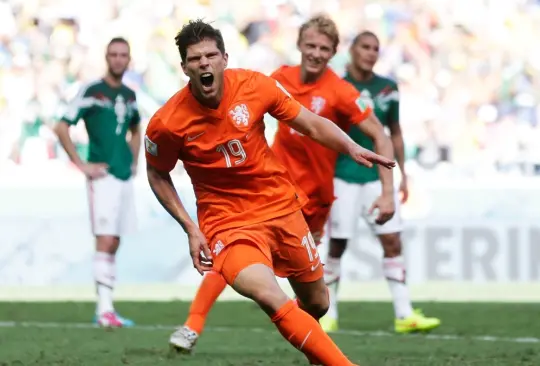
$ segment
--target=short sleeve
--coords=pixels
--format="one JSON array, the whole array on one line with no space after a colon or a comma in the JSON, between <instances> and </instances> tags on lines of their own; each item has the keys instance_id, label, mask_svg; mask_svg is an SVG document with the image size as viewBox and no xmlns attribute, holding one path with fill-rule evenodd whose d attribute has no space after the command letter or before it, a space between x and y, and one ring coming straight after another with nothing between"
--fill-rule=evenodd
<instances>
[{"instance_id":1,"label":"short sleeve","mask_svg":"<svg viewBox=\"0 0 540 366\"><path fill-rule=\"evenodd\" d=\"M343 85L338 88L339 94L337 101L337 108L340 113L346 120L350 124L358 124L364 121L369 116L372 111L371 106L362 98L360 94L351 84L344 82Z\"/></svg>"},{"instance_id":2,"label":"short sleeve","mask_svg":"<svg viewBox=\"0 0 540 366\"><path fill-rule=\"evenodd\" d=\"M267 112L279 121L288 122L294 120L300 112L301 106L278 81L270 77L260 74L259 79L260 87L258 88L261 94L261 98L267 100L268 111Z\"/></svg>"},{"instance_id":3,"label":"short sleeve","mask_svg":"<svg viewBox=\"0 0 540 366\"><path fill-rule=\"evenodd\" d=\"M147 126L146 133L144 139L146 160L149 165L160 171L169 172L173 170L179 158L181 146L174 138L174 137L158 116L154 115Z\"/></svg>"},{"instance_id":4,"label":"short sleeve","mask_svg":"<svg viewBox=\"0 0 540 366\"><path fill-rule=\"evenodd\" d=\"M389 103L389 110L388 117L389 119L388 124L400 123L399 122L400 119L399 112L400 105L399 100L399 90L397 84L393 84L393 89L390 95L391 97Z\"/></svg>"},{"instance_id":5,"label":"short sleeve","mask_svg":"<svg viewBox=\"0 0 540 366\"><path fill-rule=\"evenodd\" d=\"M139 125L141 121L140 113L138 107L138 106L135 95L134 98L129 104L129 108L130 108L132 112L132 116L129 122L130 122L130 126L132 126Z\"/></svg>"},{"instance_id":6,"label":"short sleeve","mask_svg":"<svg viewBox=\"0 0 540 366\"><path fill-rule=\"evenodd\" d=\"M94 99L89 92L89 85L81 88L73 100L71 100L67 107L66 113L62 116L61 120L71 125L76 125L80 119L83 119L94 103Z\"/></svg>"}]
</instances>

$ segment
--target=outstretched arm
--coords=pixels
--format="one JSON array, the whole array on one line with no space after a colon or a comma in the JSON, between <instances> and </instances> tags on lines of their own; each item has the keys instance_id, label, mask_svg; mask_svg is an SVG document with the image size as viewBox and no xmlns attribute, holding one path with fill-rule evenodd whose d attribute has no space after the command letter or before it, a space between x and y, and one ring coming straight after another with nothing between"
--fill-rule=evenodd
<instances>
[{"instance_id":1,"label":"outstretched arm","mask_svg":"<svg viewBox=\"0 0 540 366\"><path fill-rule=\"evenodd\" d=\"M350 156L358 163L370 167L374 164L378 164L388 169L394 168L395 164L394 159L379 155L364 148L357 144L343 131L335 124L327 119L313 113L306 108L302 107L297 117L287 123L294 129L311 138L324 146L333 150Z\"/></svg>"}]
</instances>

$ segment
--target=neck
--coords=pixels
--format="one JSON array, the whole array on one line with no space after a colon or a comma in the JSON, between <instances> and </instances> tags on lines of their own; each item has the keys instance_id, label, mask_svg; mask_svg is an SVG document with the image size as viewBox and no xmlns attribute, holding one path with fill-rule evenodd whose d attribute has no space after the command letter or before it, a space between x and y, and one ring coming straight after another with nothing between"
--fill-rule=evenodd
<instances>
[{"instance_id":1,"label":"neck","mask_svg":"<svg viewBox=\"0 0 540 366\"><path fill-rule=\"evenodd\" d=\"M216 95L208 98L203 96L203 94L197 90L191 87L191 91L194 97L199 103L205 107L212 109L218 109L223 95L223 88L221 87L218 91Z\"/></svg>"},{"instance_id":2,"label":"neck","mask_svg":"<svg viewBox=\"0 0 540 366\"><path fill-rule=\"evenodd\" d=\"M104 77L105 82L111 86L112 87L120 87L122 84L122 76L119 77L119 78L109 73Z\"/></svg>"},{"instance_id":3,"label":"neck","mask_svg":"<svg viewBox=\"0 0 540 366\"><path fill-rule=\"evenodd\" d=\"M348 68L348 72L351 77L356 81L363 82L367 81L373 78L374 74L372 70L367 71L359 69L353 66L352 66Z\"/></svg>"},{"instance_id":4,"label":"neck","mask_svg":"<svg viewBox=\"0 0 540 366\"><path fill-rule=\"evenodd\" d=\"M325 67L320 73L308 73L305 69L301 67L301 74L300 76L302 83L306 84L315 83L322 75L326 69Z\"/></svg>"}]
</instances>

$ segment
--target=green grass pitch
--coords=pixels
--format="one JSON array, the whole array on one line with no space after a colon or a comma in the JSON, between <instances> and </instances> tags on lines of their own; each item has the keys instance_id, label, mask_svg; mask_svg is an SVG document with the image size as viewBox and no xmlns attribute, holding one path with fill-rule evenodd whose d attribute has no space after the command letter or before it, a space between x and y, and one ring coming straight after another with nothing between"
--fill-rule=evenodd
<instances>
[{"instance_id":1,"label":"green grass pitch","mask_svg":"<svg viewBox=\"0 0 540 366\"><path fill-rule=\"evenodd\" d=\"M119 302L117 308L121 314L134 319L137 324L136 328L107 331L89 326L95 305L88 303L0 303L0 366L25 365L100 365L179 365L204 366L306 365L305 357L283 340L267 318L254 304L247 302L219 302L211 312L205 333L200 339L195 353L187 357L170 353L167 340L175 325L184 321L189 304L184 302ZM360 303L344 303L340 305L341 331L331 336L350 359L364 366L404 365L441 366L454 365L495 366L540 365L540 309L537 304L437 303L418 304L426 314L441 317L443 325L429 334L395 335L392 331L392 308L390 303Z\"/></svg>"}]
</instances>

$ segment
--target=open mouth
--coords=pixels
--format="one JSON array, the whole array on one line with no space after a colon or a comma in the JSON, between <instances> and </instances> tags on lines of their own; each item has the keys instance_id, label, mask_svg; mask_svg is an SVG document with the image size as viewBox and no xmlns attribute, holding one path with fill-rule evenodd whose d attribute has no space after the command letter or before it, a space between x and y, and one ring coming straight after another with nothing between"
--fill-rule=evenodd
<instances>
[{"instance_id":1,"label":"open mouth","mask_svg":"<svg viewBox=\"0 0 540 366\"><path fill-rule=\"evenodd\" d=\"M210 88L213 84L214 79L214 75L211 73L208 72L206 73L201 74L200 79L201 83L204 88Z\"/></svg>"}]
</instances>

